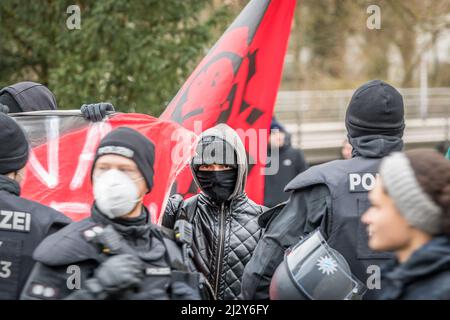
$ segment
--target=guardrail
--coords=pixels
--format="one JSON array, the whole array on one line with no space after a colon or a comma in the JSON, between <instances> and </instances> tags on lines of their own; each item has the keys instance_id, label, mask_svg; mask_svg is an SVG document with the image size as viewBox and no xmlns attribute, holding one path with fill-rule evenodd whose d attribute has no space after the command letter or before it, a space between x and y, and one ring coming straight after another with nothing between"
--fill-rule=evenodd
<instances>
[{"instance_id":1,"label":"guardrail","mask_svg":"<svg viewBox=\"0 0 450 320\"><path fill-rule=\"evenodd\" d=\"M354 90L334 90L332 91L280 91L277 98L275 112L278 120L283 123L292 136L293 145L302 149L309 163L317 163L339 158L339 151L346 136L346 131L344 122L346 109ZM406 126L404 138L406 148L423 147L435 147L439 142L450 140L450 88L429 88L424 101L419 89L399 89L404 98Z\"/></svg>"}]
</instances>

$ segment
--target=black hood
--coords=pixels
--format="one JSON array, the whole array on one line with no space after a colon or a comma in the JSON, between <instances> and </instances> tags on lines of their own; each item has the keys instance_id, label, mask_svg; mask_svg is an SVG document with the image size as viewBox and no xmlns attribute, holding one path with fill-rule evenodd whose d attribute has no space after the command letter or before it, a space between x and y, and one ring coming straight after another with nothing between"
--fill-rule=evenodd
<instances>
[{"instance_id":1,"label":"black hood","mask_svg":"<svg viewBox=\"0 0 450 320\"><path fill-rule=\"evenodd\" d=\"M4 88L0 90L0 103L8 105L10 113L35 111L50 110L57 110L57 105L55 96L47 87L41 84L27 81L28 82L20 82Z\"/></svg>"},{"instance_id":2,"label":"black hood","mask_svg":"<svg viewBox=\"0 0 450 320\"><path fill-rule=\"evenodd\" d=\"M244 192L247 179L248 170L246 153L244 145L237 132L226 124L219 124L204 131L198 138L198 142L199 142L207 138L213 137L226 142L234 151L236 156L237 172L237 179L235 189L228 199L232 199L240 195ZM197 177L197 172L195 163L200 163L201 159L205 159L204 154L199 158L197 153L193 158L190 165L192 174L195 182L203 192L201 185Z\"/></svg>"}]
</instances>

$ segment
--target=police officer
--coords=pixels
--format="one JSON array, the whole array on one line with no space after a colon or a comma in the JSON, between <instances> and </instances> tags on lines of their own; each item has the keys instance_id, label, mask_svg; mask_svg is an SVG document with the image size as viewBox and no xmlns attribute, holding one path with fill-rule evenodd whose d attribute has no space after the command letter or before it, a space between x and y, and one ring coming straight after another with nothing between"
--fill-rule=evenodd
<instances>
[{"instance_id":1,"label":"police officer","mask_svg":"<svg viewBox=\"0 0 450 320\"><path fill-rule=\"evenodd\" d=\"M44 238L70 223L70 219L50 208L20 197L20 184L23 179L24 170L29 154L29 147L23 131L16 122L5 114L0 113L0 246L0 299L19 299L21 291L35 263L32 257L33 251Z\"/></svg>"},{"instance_id":2,"label":"police officer","mask_svg":"<svg viewBox=\"0 0 450 320\"><path fill-rule=\"evenodd\" d=\"M403 146L402 138L404 129L404 109L402 96L394 87L380 80L373 80L358 88L350 101L346 114L346 125L349 141L353 148L352 153L353 158L349 160L338 160L313 167L294 178L286 187L285 191L294 191L285 208L278 207L265 213L264 221L266 229L265 235L259 243L251 260L244 271L242 290L245 299L264 299L269 297L269 284L274 271L283 259L284 250L298 242L301 237L319 228L330 246L345 257L353 274L364 283L372 271L376 273L376 268L367 268L372 265L377 265L392 257L386 253L375 253L368 248L368 239L364 225L360 222L360 218L369 206L368 193L374 186L380 160L391 152L401 150ZM370 289L364 298L371 298ZM368 287L374 289L377 285Z\"/></svg>"},{"instance_id":3,"label":"police officer","mask_svg":"<svg viewBox=\"0 0 450 320\"><path fill-rule=\"evenodd\" d=\"M91 217L75 223L48 238L36 249L34 257L38 262L32 273L22 294L22 299L199 299L199 273L189 272L185 258L171 236L149 221L149 213L143 204L143 197L152 190L154 170L155 148L152 142L138 132L129 128L122 127L112 131L103 138L96 152L91 174L95 201L93 205Z\"/></svg>"}]
</instances>

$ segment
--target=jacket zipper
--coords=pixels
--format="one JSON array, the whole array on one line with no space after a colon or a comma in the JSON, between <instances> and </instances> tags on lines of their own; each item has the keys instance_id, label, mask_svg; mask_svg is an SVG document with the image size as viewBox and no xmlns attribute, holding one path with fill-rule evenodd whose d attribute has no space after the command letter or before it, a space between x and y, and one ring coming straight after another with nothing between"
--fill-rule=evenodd
<instances>
[{"instance_id":1,"label":"jacket zipper","mask_svg":"<svg viewBox=\"0 0 450 320\"><path fill-rule=\"evenodd\" d=\"M225 232L224 228L225 218L224 210L225 204L223 203L222 202L220 214L219 233L219 246L217 260L216 272L215 285L215 294L218 299L218 295L219 285L221 273L221 267L223 263L223 251Z\"/></svg>"}]
</instances>

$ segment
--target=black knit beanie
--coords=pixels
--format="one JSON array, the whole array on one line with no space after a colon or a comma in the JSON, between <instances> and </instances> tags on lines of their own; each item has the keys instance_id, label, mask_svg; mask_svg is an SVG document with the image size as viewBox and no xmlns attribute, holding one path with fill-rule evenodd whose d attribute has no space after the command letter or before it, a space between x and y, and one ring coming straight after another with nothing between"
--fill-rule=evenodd
<instances>
[{"instance_id":1,"label":"black knit beanie","mask_svg":"<svg viewBox=\"0 0 450 320\"><path fill-rule=\"evenodd\" d=\"M20 170L26 165L29 154L29 145L24 133L18 124L10 117L0 112L0 174L6 174Z\"/></svg>"},{"instance_id":2,"label":"black knit beanie","mask_svg":"<svg viewBox=\"0 0 450 320\"><path fill-rule=\"evenodd\" d=\"M95 164L99 157L108 154L113 154L122 156L130 159L135 162L143 177L150 192L153 185L155 150L154 144L147 138L136 130L126 127L119 127L106 135L101 141L96 153L92 167L91 174L91 180Z\"/></svg>"},{"instance_id":3,"label":"black knit beanie","mask_svg":"<svg viewBox=\"0 0 450 320\"><path fill-rule=\"evenodd\" d=\"M225 164L230 166L236 169L238 168L238 164L236 152L232 146L221 138L214 136L204 136L199 142L196 148L196 153L192 160L192 167L196 172L201 165L220 164Z\"/></svg>"},{"instance_id":4,"label":"black knit beanie","mask_svg":"<svg viewBox=\"0 0 450 320\"><path fill-rule=\"evenodd\" d=\"M402 137L405 125L404 120L404 108L402 95L392 86L381 80L372 80L363 85L355 91L349 104L346 114L346 126L349 136L352 138L371 135L381 135Z\"/></svg>"}]
</instances>

